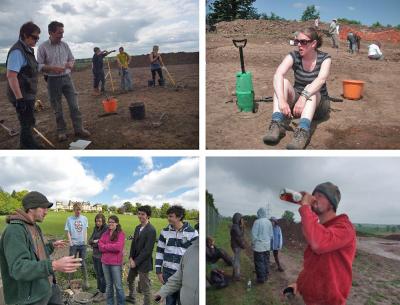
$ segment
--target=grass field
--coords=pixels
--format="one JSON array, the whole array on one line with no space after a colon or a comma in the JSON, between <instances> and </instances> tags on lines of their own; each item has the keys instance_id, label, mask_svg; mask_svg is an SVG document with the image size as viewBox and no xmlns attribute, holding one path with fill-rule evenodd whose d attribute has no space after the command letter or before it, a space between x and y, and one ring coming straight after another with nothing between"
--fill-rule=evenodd
<instances>
[{"instance_id":1,"label":"grass field","mask_svg":"<svg viewBox=\"0 0 400 305\"><path fill-rule=\"evenodd\" d=\"M48 238L66 239L66 235L64 230L66 218L74 214L71 212L49 212L43 223L39 223L44 235ZM123 230L126 236L133 235L134 229L139 223L137 216L133 215L121 215L117 214L118 217ZM90 291L95 292L96 288L96 281L93 266L91 248L88 246L88 256L86 261L88 265ZM153 218L150 220L157 232L157 239L162 229L167 226L168 222L167 219L159 218ZM94 227L94 220L96 213L82 213L82 215L86 216L89 222L88 237L89 239ZM152 281L152 289L155 293L159 289L161 285L156 276L155 269L149 274ZM124 276L126 276L127 269L128 255L132 241L125 241L124 269L125 271ZM65 287L67 278L65 274L58 274L57 277L59 283ZM0 233L2 233L6 225L5 220L6 216L0 216ZM73 278L82 278L81 270L74 274ZM155 257L156 247L154 247L153 254L153 259L155 262ZM126 289L126 278L123 279L124 286ZM189 221L193 227L196 222L193 221ZM105 214L106 220L110 214Z\"/></svg>"}]
</instances>

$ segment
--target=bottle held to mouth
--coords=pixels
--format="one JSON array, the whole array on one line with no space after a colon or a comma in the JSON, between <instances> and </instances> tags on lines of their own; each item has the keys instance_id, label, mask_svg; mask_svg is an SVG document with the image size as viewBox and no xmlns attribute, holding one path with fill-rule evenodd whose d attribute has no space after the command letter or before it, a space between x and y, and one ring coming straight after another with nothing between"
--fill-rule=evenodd
<instances>
[{"instance_id":1,"label":"bottle held to mouth","mask_svg":"<svg viewBox=\"0 0 400 305\"><path fill-rule=\"evenodd\" d=\"M281 200L290 202L298 204L300 203L303 197L303 195L299 192L286 188L285 188L280 191L280 198Z\"/></svg>"}]
</instances>

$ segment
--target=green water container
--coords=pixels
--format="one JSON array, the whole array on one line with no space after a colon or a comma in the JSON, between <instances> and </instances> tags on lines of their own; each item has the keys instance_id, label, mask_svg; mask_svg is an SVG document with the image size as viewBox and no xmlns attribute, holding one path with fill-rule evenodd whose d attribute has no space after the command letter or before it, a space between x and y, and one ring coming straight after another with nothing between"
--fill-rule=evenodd
<instances>
[{"instance_id":1,"label":"green water container","mask_svg":"<svg viewBox=\"0 0 400 305\"><path fill-rule=\"evenodd\" d=\"M248 112L253 112L254 108L254 92L252 80L252 72L247 72L243 73L238 71L236 74L236 88L237 104L239 111Z\"/></svg>"}]
</instances>

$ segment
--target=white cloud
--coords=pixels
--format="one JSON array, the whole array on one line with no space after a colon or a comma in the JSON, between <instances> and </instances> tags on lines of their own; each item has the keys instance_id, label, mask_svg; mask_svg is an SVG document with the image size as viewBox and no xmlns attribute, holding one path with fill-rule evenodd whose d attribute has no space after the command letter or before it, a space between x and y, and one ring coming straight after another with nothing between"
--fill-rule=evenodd
<instances>
[{"instance_id":1,"label":"white cloud","mask_svg":"<svg viewBox=\"0 0 400 305\"><path fill-rule=\"evenodd\" d=\"M154 168L152 157L146 156L145 157L141 157L141 163L138 167L133 173L133 176L138 176L146 174Z\"/></svg>"},{"instance_id":2,"label":"white cloud","mask_svg":"<svg viewBox=\"0 0 400 305\"><path fill-rule=\"evenodd\" d=\"M347 8L352 11L354 11L356 8L352 6L348 6Z\"/></svg>"},{"instance_id":3,"label":"white cloud","mask_svg":"<svg viewBox=\"0 0 400 305\"><path fill-rule=\"evenodd\" d=\"M304 9L308 6L304 3L302 2L296 2L291 5L295 8Z\"/></svg>"},{"instance_id":4,"label":"white cloud","mask_svg":"<svg viewBox=\"0 0 400 305\"><path fill-rule=\"evenodd\" d=\"M94 175L91 171L87 170L77 158L62 154L54 154L53 156L47 155L43 158L24 156L26 157L4 157L0 158L0 166L1 170L0 181L0 185L5 191L10 192L14 190L19 190L26 189L31 191L35 190L43 193L51 200L83 200L99 194L107 188L113 179L113 174L108 174L103 181Z\"/></svg>"},{"instance_id":5,"label":"white cloud","mask_svg":"<svg viewBox=\"0 0 400 305\"><path fill-rule=\"evenodd\" d=\"M160 45L160 52L198 51L199 47L198 10L198 0L150 0L146 1L134 0L84 0L57 1L53 0L3 0L0 15L0 20L13 20L13 22L0 22L0 62L4 62L9 48L17 39L20 26L28 20L33 20L41 29L41 42L47 39L47 25L54 20L58 20L64 24L64 41L69 44L75 58L90 58L93 54L93 47L97 46L103 49L114 49L123 44L128 54L148 54L154 44Z\"/></svg>"},{"instance_id":6,"label":"white cloud","mask_svg":"<svg viewBox=\"0 0 400 305\"><path fill-rule=\"evenodd\" d=\"M120 197L116 194L115 193L112 197L113 201L116 201L120 199Z\"/></svg>"},{"instance_id":7,"label":"white cloud","mask_svg":"<svg viewBox=\"0 0 400 305\"><path fill-rule=\"evenodd\" d=\"M163 195L158 195L154 196L146 194L140 194L136 196L132 197L122 198L113 198L111 205L117 206L121 206L124 202L128 201L133 203L138 202L142 204L147 204L153 206L161 207L163 203L167 202L171 204L177 204L181 205L186 209L199 209L199 188L194 188L175 196Z\"/></svg>"},{"instance_id":8,"label":"white cloud","mask_svg":"<svg viewBox=\"0 0 400 305\"><path fill-rule=\"evenodd\" d=\"M186 158L180 160L168 168L164 168L159 170L154 170L147 174L142 178L138 180L131 186L127 190L138 194L156 196L162 194L166 194L175 192L185 188L192 188L198 186L198 158Z\"/></svg>"}]
</instances>

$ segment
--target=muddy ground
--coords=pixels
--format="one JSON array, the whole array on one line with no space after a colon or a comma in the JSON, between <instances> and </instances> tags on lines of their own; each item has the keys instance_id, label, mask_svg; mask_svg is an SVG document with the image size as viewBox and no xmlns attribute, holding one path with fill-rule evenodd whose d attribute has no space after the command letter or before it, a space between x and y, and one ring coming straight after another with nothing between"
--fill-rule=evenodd
<instances>
[{"instance_id":1,"label":"muddy ground","mask_svg":"<svg viewBox=\"0 0 400 305\"><path fill-rule=\"evenodd\" d=\"M105 112L101 103L105 96L96 97L92 96L93 76L90 68L78 71L73 71L72 76L77 92L84 125L92 134L89 140L93 142L86 149L197 149L199 144L198 138L199 130L199 110L198 53L175 53L163 55L164 62L178 86L178 90L169 84L164 88L158 86L154 88L148 87L148 80L152 78L146 56L133 57L130 70L134 88L132 92L124 93L120 92L118 70L115 64L112 64L112 75L116 92L112 93L111 83L108 78L105 85L109 95L115 96L118 101L117 115L98 117ZM77 140L74 135L65 98L63 96L64 115L68 128L68 141L57 143L57 138L55 118L48 99L46 84L40 76L38 97L44 104L45 110L36 113L36 128L43 134L59 149L68 149L70 143ZM2 107L0 119L4 119L6 126L19 130L19 123L14 109L7 99L6 94L6 81L4 75L0 77L0 96ZM135 121L130 118L129 104L140 101L145 103L146 116L144 120ZM0 128L0 149L17 149L19 145L19 137L10 137L4 129ZM164 112L165 116L160 127L159 119ZM48 147L41 139L37 138L38 142Z\"/></svg>"},{"instance_id":2,"label":"muddy ground","mask_svg":"<svg viewBox=\"0 0 400 305\"><path fill-rule=\"evenodd\" d=\"M241 255L241 271L243 280L239 282L233 282L226 288L218 290L210 287L207 291L207 305L223 305L228 299L231 305L248 304L261 305L305 305L300 296L292 300L285 299L281 295L282 290L289 284L295 282L299 273L302 269L303 255L306 245L301 233L300 224L293 225L281 223L284 243L283 250L278 253L284 272L278 272L272 254L270 258L270 276L268 282L260 285L254 284L251 290L246 289L246 284L249 279L255 283L255 274L253 260L253 254L250 247L250 242ZM357 237L357 248L356 257L353 264L353 281L351 291L347 303L353 305L400 305L400 254L400 242L381 238L369 237ZM227 275L232 275L232 267L225 266L218 262L218 267L224 269ZM226 222L220 225L219 230L229 230L230 225ZM251 226L248 225L246 231L247 240L250 241L250 230ZM225 249L231 254L231 250L226 242Z\"/></svg>"},{"instance_id":3,"label":"muddy ground","mask_svg":"<svg viewBox=\"0 0 400 305\"><path fill-rule=\"evenodd\" d=\"M274 146L265 145L262 140L271 119L272 111L272 102L259 102L257 113L239 113L232 94L235 90L235 73L240 70L239 50L232 44L232 39L248 38L248 42L244 50L245 68L253 73L253 82L256 98L273 95L272 81L275 70L286 55L297 47L289 46L289 39L293 39L292 32L305 26L306 23L294 22L282 25L269 21L238 21L217 25L217 32L206 34L206 72L207 76L206 87L206 141L208 149L284 149L293 136L293 132L288 132L278 145ZM331 110L328 119L313 123L311 141L307 149L400 149L400 126L397 94L400 80L400 45L384 42L382 49L386 59L382 61L370 61L367 57L368 42L362 40L360 54L350 55L346 50L346 42L342 41L339 51L330 47L330 41L325 37L321 50L330 54L332 58L331 72L327 84L330 96L340 98L343 92L342 81L346 79L356 79L366 81L362 99L357 101L347 100L331 103ZM288 78L293 84L293 71L288 71Z\"/></svg>"}]
</instances>

